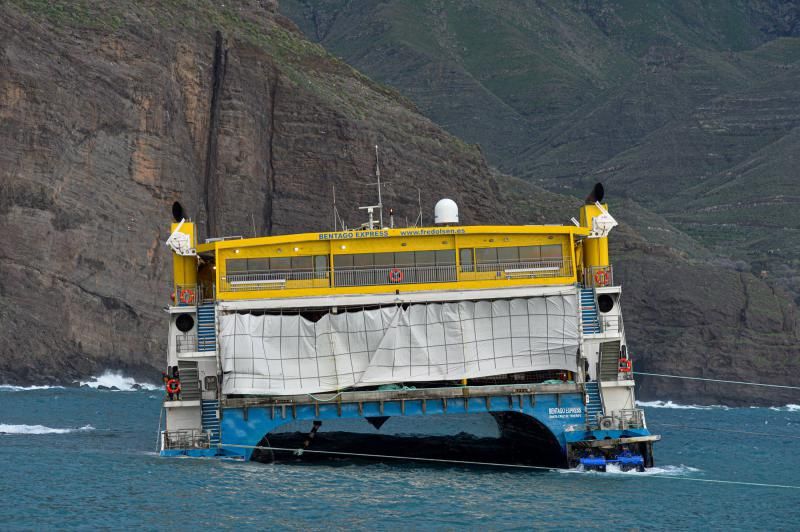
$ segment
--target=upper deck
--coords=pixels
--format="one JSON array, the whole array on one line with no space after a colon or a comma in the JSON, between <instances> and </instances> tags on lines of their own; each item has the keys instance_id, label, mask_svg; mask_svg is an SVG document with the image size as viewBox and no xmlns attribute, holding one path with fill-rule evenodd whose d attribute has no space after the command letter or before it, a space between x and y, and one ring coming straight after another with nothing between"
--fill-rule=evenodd
<instances>
[{"instance_id":1,"label":"upper deck","mask_svg":"<svg viewBox=\"0 0 800 532\"><path fill-rule=\"evenodd\" d=\"M527 285L560 285L577 283L580 266L580 244L589 233L589 228L563 225L519 226L464 226L363 230L297 234L244 239L224 239L197 245L197 253L200 258L197 277L207 299L213 294L216 300L243 300L353 294L382 294L406 291L483 289Z\"/></svg>"}]
</instances>

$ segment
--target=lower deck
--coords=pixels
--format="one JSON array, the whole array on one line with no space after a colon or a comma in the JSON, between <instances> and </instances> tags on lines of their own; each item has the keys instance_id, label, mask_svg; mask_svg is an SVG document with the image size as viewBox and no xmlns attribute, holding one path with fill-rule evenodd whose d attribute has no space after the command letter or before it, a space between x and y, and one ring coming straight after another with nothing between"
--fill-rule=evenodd
<instances>
[{"instance_id":1,"label":"lower deck","mask_svg":"<svg viewBox=\"0 0 800 532\"><path fill-rule=\"evenodd\" d=\"M491 414L497 422L502 438L512 441L521 454L514 461L560 467L568 465L587 449L595 453L604 448L611 452L631 446L646 457L647 463L652 463L652 442L658 439L645 428L643 417L634 415L626 419L620 418L602 430L589 422L590 413L587 409L585 384L566 382L558 384L524 384L362 391L308 395L272 397L227 397L219 404L209 424L217 423L220 439L214 443L204 434L213 434L215 427L203 427L210 430L189 434L179 431L163 431L162 436L162 456L222 456L245 460L256 459L267 451L271 458L276 450L287 450L271 445L270 440L281 427L294 422L306 422L310 437L303 438L294 454L327 452L309 445L318 427L336 420L365 419L378 429L387 418L406 417L412 418L477 414ZM511 457L497 456L497 463Z\"/></svg>"}]
</instances>

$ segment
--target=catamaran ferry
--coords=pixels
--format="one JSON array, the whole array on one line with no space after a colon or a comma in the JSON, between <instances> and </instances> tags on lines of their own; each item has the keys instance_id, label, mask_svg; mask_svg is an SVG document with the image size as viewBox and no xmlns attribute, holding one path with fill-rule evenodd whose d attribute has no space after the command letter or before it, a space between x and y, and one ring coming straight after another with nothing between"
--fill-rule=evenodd
<instances>
[{"instance_id":1,"label":"catamaran ferry","mask_svg":"<svg viewBox=\"0 0 800 532\"><path fill-rule=\"evenodd\" d=\"M368 207L370 220L358 229L252 238L213 238L198 244L194 223L185 219L177 203L168 246L173 250L174 282L169 312L169 335L163 408L164 425L158 428L161 456L214 456L249 460L275 457L269 438L287 424L307 426L308 434L300 450L314 451L314 435L323 423L363 417L377 429L389 418L491 414L503 436L512 437L529 461L556 456L556 466L604 469L609 462L640 470L653 465L653 443L660 438L648 431L643 411L636 408L631 353L627 345L620 304L621 290L609 261L608 234L617 223L602 203L603 187L598 184L571 225L460 226L457 205L447 198L436 203L434 227L395 228L393 221L384 226L381 205Z\"/></svg>"}]
</instances>

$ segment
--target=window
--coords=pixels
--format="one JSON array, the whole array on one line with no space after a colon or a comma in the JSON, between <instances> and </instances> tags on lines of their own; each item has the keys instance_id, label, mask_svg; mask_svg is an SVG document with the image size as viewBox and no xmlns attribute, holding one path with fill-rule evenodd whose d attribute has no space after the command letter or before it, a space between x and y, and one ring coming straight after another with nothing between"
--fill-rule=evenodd
<instances>
[{"instance_id":1,"label":"window","mask_svg":"<svg viewBox=\"0 0 800 532\"><path fill-rule=\"evenodd\" d=\"M459 253L460 253L460 264L462 271L467 272L473 272L473 250L469 248L462 248Z\"/></svg>"},{"instance_id":2,"label":"window","mask_svg":"<svg viewBox=\"0 0 800 532\"><path fill-rule=\"evenodd\" d=\"M518 247L500 247L502 248L497 248L498 262L503 263L518 263L520 259Z\"/></svg>"},{"instance_id":3,"label":"window","mask_svg":"<svg viewBox=\"0 0 800 532\"><path fill-rule=\"evenodd\" d=\"M543 261L552 261L561 260L562 256L561 246L557 244L555 245L551 245L541 246L541 253Z\"/></svg>"},{"instance_id":4,"label":"window","mask_svg":"<svg viewBox=\"0 0 800 532\"><path fill-rule=\"evenodd\" d=\"M519 248L520 262L535 262L541 260L541 250L540 246L521 246Z\"/></svg>"},{"instance_id":5,"label":"window","mask_svg":"<svg viewBox=\"0 0 800 532\"><path fill-rule=\"evenodd\" d=\"M498 259L497 248L479 248L475 250L476 252L476 262L478 265L489 264L496 264Z\"/></svg>"}]
</instances>

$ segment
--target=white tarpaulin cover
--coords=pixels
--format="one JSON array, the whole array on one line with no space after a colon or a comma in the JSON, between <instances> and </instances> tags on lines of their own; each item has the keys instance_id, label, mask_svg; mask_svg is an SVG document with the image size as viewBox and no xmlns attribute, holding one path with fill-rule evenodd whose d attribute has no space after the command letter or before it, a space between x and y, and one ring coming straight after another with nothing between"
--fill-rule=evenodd
<instances>
[{"instance_id":1,"label":"white tarpaulin cover","mask_svg":"<svg viewBox=\"0 0 800 532\"><path fill-rule=\"evenodd\" d=\"M418 304L327 314L315 322L294 314L273 315L229 314L220 316L220 349L224 373L223 393L230 394L287 395L339 390L350 387L426 381L455 380L538 370L561 369L576 371L576 352L579 344L578 313L575 294L492 301Z\"/></svg>"}]
</instances>

